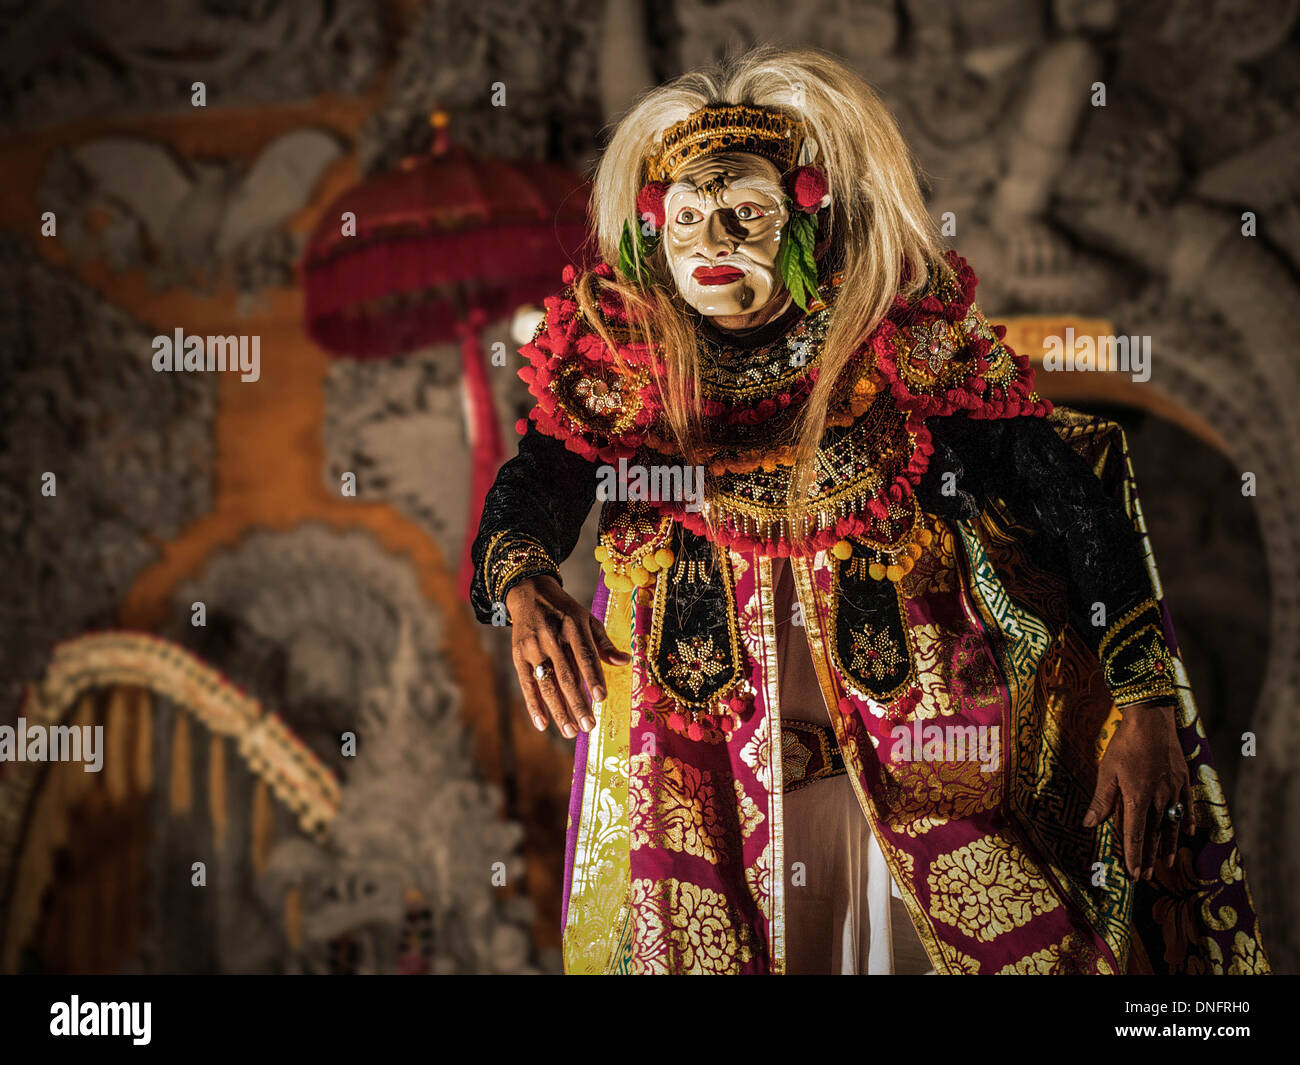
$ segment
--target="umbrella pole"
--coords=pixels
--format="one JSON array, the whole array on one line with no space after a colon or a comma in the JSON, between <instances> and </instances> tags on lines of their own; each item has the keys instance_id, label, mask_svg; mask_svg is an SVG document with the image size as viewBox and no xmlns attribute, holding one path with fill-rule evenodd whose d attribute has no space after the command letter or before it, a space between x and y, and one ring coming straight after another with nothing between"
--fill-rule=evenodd
<instances>
[{"instance_id":1,"label":"umbrella pole","mask_svg":"<svg viewBox=\"0 0 1300 1065\"><path fill-rule=\"evenodd\" d=\"M480 332L488 317L483 310L476 308L469 312L465 321L457 324L456 330L461 337L462 368L464 377L466 424L471 460L470 491L459 579L460 593L468 601L473 577L472 546L480 521L484 500L504 456L503 445L485 359L482 349Z\"/></svg>"}]
</instances>

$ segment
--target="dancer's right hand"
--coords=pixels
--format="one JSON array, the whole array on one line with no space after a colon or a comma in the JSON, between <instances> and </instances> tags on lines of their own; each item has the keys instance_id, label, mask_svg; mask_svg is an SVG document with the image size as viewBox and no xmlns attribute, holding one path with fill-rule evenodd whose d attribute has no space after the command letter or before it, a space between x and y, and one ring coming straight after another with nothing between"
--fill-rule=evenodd
<instances>
[{"instance_id":1,"label":"dancer's right hand","mask_svg":"<svg viewBox=\"0 0 1300 1065\"><path fill-rule=\"evenodd\" d=\"M631 662L631 656L615 647L601 623L550 575L523 580L510 589L505 598L512 625L512 656L528 712L535 727L544 732L550 718L566 738L576 737L578 727L588 732L596 722L582 688L583 682L596 702L604 700L606 688L602 662L620 667ZM537 675L537 666L543 666L542 676Z\"/></svg>"}]
</instances>

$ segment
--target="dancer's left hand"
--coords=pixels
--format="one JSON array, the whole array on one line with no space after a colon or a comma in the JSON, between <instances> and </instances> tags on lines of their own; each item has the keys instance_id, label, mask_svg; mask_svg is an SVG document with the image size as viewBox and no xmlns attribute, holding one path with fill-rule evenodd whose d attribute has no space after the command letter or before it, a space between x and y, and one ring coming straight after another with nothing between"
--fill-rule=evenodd
<instances>
[{"instance_id":1,"label":"dancer's left hand","mask_svg":"<svg viewBox=\"0 0 1300 1065\"><path fill-rule=\"evenodd\" d=\"M1131 878L1151 878L1157 858L1163 857L1171 867L1177 850L1179 828L1191 835L1196 825L1187 764L1176 731L1173 705L1136 703L1123 709L1120 723L1100 762L1095 792L1082 824L1091 829L1114 814L1123 845L1125 865ZM1176 802L1183 806L1182 822L1170 820L1165 813Z\"/></svg>"}]
</instances>

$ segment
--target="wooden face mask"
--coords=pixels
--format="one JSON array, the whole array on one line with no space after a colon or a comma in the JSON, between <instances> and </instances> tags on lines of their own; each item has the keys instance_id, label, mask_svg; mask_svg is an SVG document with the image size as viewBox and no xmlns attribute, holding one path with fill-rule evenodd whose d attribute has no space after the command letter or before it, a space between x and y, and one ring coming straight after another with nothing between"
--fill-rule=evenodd
<instances>
[{"instance_id":1,"label":"wooden face mask","mask_svg":"<svg viewBox=\"0 0 1300 1065\"><path fill-rule=\"evenodd\" d=\"M678 290L687 303L706 316L750 315L760 310L782 289L776 263L782 230L789 218L780 173L771 161L749 153L724 153L695 159L684 166L665 195L664 251Z\"/></svg>"}]
</instances>

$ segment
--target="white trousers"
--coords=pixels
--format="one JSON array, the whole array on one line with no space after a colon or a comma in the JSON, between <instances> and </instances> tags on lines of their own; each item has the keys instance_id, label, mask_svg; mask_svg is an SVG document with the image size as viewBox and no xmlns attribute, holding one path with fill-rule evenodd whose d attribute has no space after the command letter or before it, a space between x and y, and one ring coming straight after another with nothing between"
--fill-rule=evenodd
<instances>
[{"instance_id":1,"label":"white trousers","mask_svg":"<svg viewBox=\"0 0 1300 1065\"><path fill-rule=\"evenodd\" d=\"M921 974L933 971L878 844L862 812L847 773L817 781L784 796L784 845L786 872L786 940L787 972L791 974Z\"/></svg>"}]
</instances>

